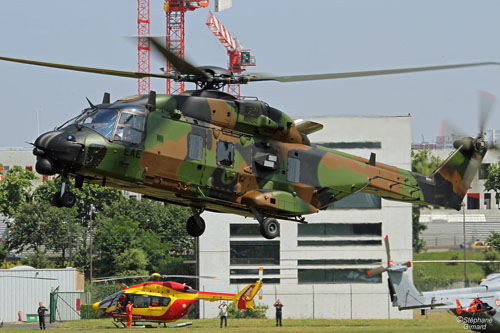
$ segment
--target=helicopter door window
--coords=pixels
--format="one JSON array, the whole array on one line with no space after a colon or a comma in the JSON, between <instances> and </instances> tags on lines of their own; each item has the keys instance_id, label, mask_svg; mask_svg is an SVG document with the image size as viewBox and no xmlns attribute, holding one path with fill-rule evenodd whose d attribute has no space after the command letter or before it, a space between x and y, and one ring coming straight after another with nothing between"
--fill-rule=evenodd
<instances>
[{"instance_id":1,"label":"helicopter door window","mask_svg":"<svg viewBox=\"0 0 500 333\"><path fill-rule=\"evenodd\" d=\"M229 167L233 167L234 159L234 145L231 143L223 141L219 141L217 145L217 164L221 166Z\"/></svg>"},{"instance_id":2,"label":"helicopter door window","mask_svg":"<svg viewBox=\"0 0 500 333\"><path fill-rule=\"evenodd\" d=\"M133 303L135 308L147 308L150 306L151 298L149 295L135 295Z\"/></svg>"},{"instance_id":3,"label":"helicopter door window","mask_svg":"<svg viewBox=\"0 0 500 333\"><path fill-rule=\"evenodd\" d=\"M296 158L289 157L288 160L288 167L287 180L291 182L299 182L300 180L300 160Z\"/></svg>"}]
</instances>

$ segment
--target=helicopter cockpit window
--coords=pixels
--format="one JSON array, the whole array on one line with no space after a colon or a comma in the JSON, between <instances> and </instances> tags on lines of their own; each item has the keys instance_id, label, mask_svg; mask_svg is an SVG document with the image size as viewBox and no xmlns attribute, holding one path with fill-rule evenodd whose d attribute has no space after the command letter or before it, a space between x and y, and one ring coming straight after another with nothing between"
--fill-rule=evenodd
<instances>
[{"instance_id":1,"label":"helicopter cockpit window","mask_svg":"<svg viewBox=\"0 0 500 333\"><path fill-rule=\"evenodd\" d=\"M116 305L120 297L123 293L123 291L119 291L119 292L114 293L102 300L99 305L101 308L105 307L109 307L113 305Z\"/></svg>"},{"instance_id":2,"label":"helicopter cockpit window","mask_svg":"<svg viewBox=\"0 0 500 333\"><path fill-rule=\"evenodd\" d=\"M122 141L134 144L139 144L142 142L143 134L145 126L146 118L143 114L130 113L126 111L122 111L120 117L113 139L115 140Z\"/></svg>"},{"instance_id":3,"label":"helicopter cockpit window","mask_svg":"<svg viewBox=\"0 0 500 333\"><path fill-rule=\"evenodd\" d=\"M143 106L136 105L117 105L117 107L87 109L80 116L75 119L74 124L91 128L108 139L115 141L120 141L133 144L139 144L143 141L146 119L146 113Z\"/></svg>"},{"instance_id":4,"label":"helicopter cockpit window","mask_svg":"<svg viewBox=\"0 0 500 333\"><path fill-rule=\"evenodd\" d=\"M88 127L94 130L106 138L110 138L114 129L117 117L118 117L118 110L110 109L93 109L86 112L81 116L75 120L75 123Z\"/></svg>"},{"instance_id":5,"label":"helicopter cockpit window","mask_svg":"<svg viewBox=\"0 0 500 333\"><path fill-rule=\"evenodd\" d=\"M217 145L217 164L222 166L229 167L233 167L234 159L234 147L232 143L227 142L223 141L219 141Z\"/></svg>"}]
</instances>

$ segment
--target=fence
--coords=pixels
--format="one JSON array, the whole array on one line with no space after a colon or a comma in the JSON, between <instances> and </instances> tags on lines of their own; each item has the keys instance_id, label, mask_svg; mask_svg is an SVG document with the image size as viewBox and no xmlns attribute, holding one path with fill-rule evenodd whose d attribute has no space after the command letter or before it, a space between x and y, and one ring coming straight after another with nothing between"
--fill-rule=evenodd
<instances>
[{"instance_id":1,"label":"fence","mask_svg":"<svg viewBox=\"0 0 500 333\"><path fill-rule=\"evenodd\" d=\"M58 289L50 293L50 322L61 321L88 319L91 315L90 307L90 294L87 292L59 292Z\"/></svg>"}]
</instances>

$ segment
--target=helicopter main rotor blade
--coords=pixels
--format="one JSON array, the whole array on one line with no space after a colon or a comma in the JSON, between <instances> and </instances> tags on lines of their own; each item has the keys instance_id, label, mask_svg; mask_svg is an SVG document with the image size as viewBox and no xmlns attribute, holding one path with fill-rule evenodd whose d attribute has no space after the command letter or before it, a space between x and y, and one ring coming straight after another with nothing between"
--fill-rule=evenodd
<instances>
[{"instance_id":1,"label":"helicopter main rotor blade","mask_svg":"<svg viewBox=\"0 0 500 333\"><path fill-rule=\"evenodd\" d=\"M0 276L0 278L4 278L8 277L13 278L32 279L49 280L59 280L55 278L33 277L20 276L10 275L2 275L4 276Z\"/></svg>"},{"instance_id":2,"label":"helicopter main rotor blade","mask_svg":"<svg viewBox=\"0 0 500 333\"><path fill-rule=\"evenodd\" d=\"M296 75L286 76L269 76L262 74L250 74L241 76L240 79L245 82L258 81L267 81L292 82L318 80L337 79L373 76L397 74L429 71L453 69L484 66L493 65L500 65L498 62L480 62L476 63L470 63L450 65L419 67L379 70L352 72L317 74Z\"/></svg>"},{"instance_id":3,"label":"helicopter main rotor blade","mask_svg":"<svg viewBox=\"0 0 500 333\"><path fill-rule=\"evenodd\" d=\"M158 52L162 54L165 59L181 74L194 75L200 78L209 78L210 76L192 64L185 60L181 58L176 54L172 52L166 48L162 45L160 43L156 38L152 37L140 37L149 39Z\"/></svg>"},{"instance_id":4,"label":"helicopter main rotor blade","mask_svg":"<svg viewBox=\"0 0 500 333\"><path fill-rule=\"evenodd\" d=\"M84 72L107 75L122 77L135 78L140 79L138 78L149 77L167 79L177 79L176 75L170 74L169 73L163 74L155 74L151 73L135 72L116 70L88 67L47 62L46 62L17 58L13 58L0 56L0 60L20 63L34 65L38 66L55 68L76 71Z\"/></svg>"},{"instance_id":5,"label":"helicopter main rotor blade","mask_svg":"<svg viewBox=\"0 0 500 333\"><path fill-rule=\"evenodd\" d=\"M93 279L91 282L96 283L114 281L129 279L147 278L152 279L155 277L151 275L138 275L136 276L124 276L106 277ZM181 278L210 279L218 279L220 278L209 276L202 276L182 275L160 275L159 277L163 279L170 278Z\"/></svg>"}]
</instances>

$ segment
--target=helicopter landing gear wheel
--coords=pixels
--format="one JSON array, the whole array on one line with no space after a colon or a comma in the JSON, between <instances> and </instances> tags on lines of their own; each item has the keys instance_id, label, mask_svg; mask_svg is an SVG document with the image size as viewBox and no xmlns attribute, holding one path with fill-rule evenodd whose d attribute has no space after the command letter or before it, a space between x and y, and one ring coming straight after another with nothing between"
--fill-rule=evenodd
<instances>
[{"instance_id":1,"label":"helicopter landing gear wheel","mask_svg":"<svg viewBox=\"0 0 500 333\"><path fill-rule=\"evenodd\" d=\"M274 218L266 218L261 222L260 223L260 231L263 237L267 239L273 239L279 236L280 235L280 231L279 222Z\"/></svg>"},{"instance_id":2,"label":"helicopter landing gear wheel","mask_svg":"<svg viewBox=\"0 0 500 333\"><path fill-rule=\"evenodd\" d=\"M203 219L199 216L198 216L192 215L194 216L189 217L186 224L186 229L189 235L193 237L198 237L202 235L204 233L205 229L205 223Z\"/></svg>"},{"instance_id":3,"label":"helicopter landing gear wheel","mask_svg":"<svg viewBox=\"0 0 500 333\"><path fill-rule=\"evenodd\" d=\"M69 208L73 207L75 205L76 201L76 197L74 193L69 191L67 191L60 197L60 201L62 205L63 206Z\"/></svg>"},{"instance_id":4,"label":"helicopter landing gear wheel","mask_svg":"<svg viewBox=\"0 0 500 333\"><path fill-rule=\"evenodd\" d=\"M56 192L53 197L52 200L52 205L53 205L60 208L61 207L65 207L70 208L74 206L76 202L76 197L74 193L69 190L69 182L66 176L62 176L61 191Z\"/></svg>"}]
</instances>

